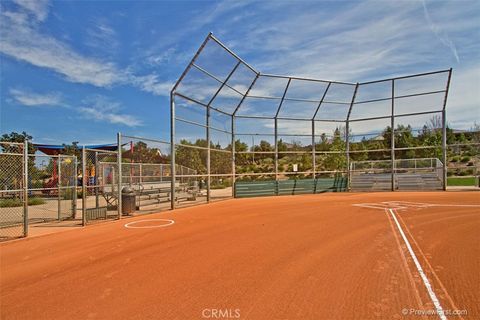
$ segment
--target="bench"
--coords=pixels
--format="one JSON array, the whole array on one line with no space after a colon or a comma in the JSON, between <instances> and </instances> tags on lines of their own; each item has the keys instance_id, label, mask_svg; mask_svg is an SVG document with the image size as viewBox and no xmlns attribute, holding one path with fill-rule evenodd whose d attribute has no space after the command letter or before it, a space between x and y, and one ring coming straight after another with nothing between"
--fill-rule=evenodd
<instances>
[{"instance_id":1,"label":"bench","mask_svg":"<svg viewBox=\"0 0 480 320\"><path fill-rule=\"evenodd\" d=\"M107 207L105 206L106 207L91 208L87 208L86 211L86 219L87 221L90 220L107 219Z\"/></svg>"}]
</instances>

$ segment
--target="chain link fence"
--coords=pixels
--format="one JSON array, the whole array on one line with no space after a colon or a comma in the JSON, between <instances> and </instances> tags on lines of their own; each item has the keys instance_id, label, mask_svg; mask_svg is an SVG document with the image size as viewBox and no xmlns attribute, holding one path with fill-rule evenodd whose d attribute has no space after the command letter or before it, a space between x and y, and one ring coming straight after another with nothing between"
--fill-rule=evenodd
<instances>
[{"instance_id":1,"label":"chain link fence","mask_svg":"<svg viewBox=\"0 0 480 320\"><path fill-rule=\"evenodd\" d=\"M448 167L447 176L448 186L456 188L476 188L480 187L480 130L475 131L469 131L458 133L456 143L449 145L447 151Z\"/></svg>"},{"instance_id":2,"label":"chain link fence","mask_svg":"<svg viewBox=\"0 0 480 320\"><path fill-rule=\"evenodd\" d=\"M0 142L0 241L25 236L27 235L26 214L28 207L26 197L24 168L25 158L25 144L21 143Z\"/></svg>"},{"instance_id":3,"label":"chain link fence","mask_svg":"<svg viewBox=\"0 0 480 320\"><path fill-rule=\"evenodd\" d=\"M121 148L122 158L122 187L130 191L132 198L135 204L133 210L137 214L156 212L170 209L172 181L171 178L171 150L169 143L159 140L123 135L121 138L122 144Z\"/></svg>"},{"instance_id":4,"label":"chain link fence","mask_svg":"<svg viewBox=\"0 0 480 320\"><path fill-rule=\"evenodd\" d=\"M33 149L28 152L29 142L24 143L0 142L0 240L6 240L18 237L27 236L29 226L35 226L39 223L69 220L76 220L77 162L77 157L67 155L43 155L34 153Z\"/></svg>"},{"instance_id":5,"label":"chain link fence","mask_svg":"<svg viewBox=\"0 0 480 320\"><path fill-rule=\"evenodd\" d=\"M29 200L28 217L30 223L36 223L67 220L76 218L76 195L77 173L76 175L77 160L75 156L61 155L48 155L28 154L28 194Z\"/></svg>"},{"instance_id":6,"label":"chain link fence","mask_svg":"<svg viewBox=\"0 0 480 320\"><path fill-rule=\"evenodd\" d=\"M119 195L120 197L119 186L118 152L114 151L83 148L82 153L82 220L84 224L92 222L105 220L118 219L120 211L118 207Z\"/></svg>"}]
</instances>

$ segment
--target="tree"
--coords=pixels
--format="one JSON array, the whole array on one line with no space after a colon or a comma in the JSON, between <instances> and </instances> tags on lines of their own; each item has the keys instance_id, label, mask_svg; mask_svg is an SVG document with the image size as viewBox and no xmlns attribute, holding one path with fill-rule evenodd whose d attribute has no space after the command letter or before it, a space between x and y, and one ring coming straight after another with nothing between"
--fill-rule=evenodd
<instances>
[{"instance_id":1,"label":"tree","mask_svg":"<svg viewBox=\"0 0 480 320\"><path fill-rule=\"evenodd\" d=\"M324 133L323 132L320 136L320 142L315 144L315 150L318 151L328 151L330 148L330 146L327 135Z\"/></svg>"},{"instance_id":2,"label":"tree","mask_svg":"<svg viewBox=\"0 0 480 320\"><path fill-rule=\"evenodd\" d=\"M61 153L65 155L69 155L76 156L78 160L79 159L81 158L81 149L78 145L79 141L75 141L71 143L73 144L67 145L69 144L63 144L63 149Z\"/></svg>"},{"instance_id":3,"label":"tree","mask_svg":"<svg viewBox=\"0 0 480 320\"><path fill-rule=\"evenodd\" d=\"M351 151L355 151L357 152L352 152L350 155L352 161L363 161L368 160L369 156L368 152L366 152L367 149L366 140L364 137L361 142L351 143L350 145L350 149ZM363 152L358 152L360 151L365 151Z\"/></svg>"},{"instance_id":4,"label":"tree","mask_svg":"<svg viewBox=\"0 0 480 320\"><path fill-rule=\"evenodd\" d=\"M437 147L435 148L425 148L420 151L420 157L430 158L432 157L441 158L442 152L442 147L441 149L442 141L442 131L437 128L430 127L428 124L425 124L422 129L418 137L419 143L421 146L430 147Z\"/></svg>"},{"instance_id":5,"label":"tree","mask_svg":"<svg viewBox=\"0 0 480 320\"><path fill-rule=\"evenodd\" d=\"M287 151L287 147L286 142L285 144L281 138L279 141L278 139L277 145L277 149L279 153L285 151Z\"/></svg>"},{"instance_id":6,"label":"tree","mask_svg":"<svg viewBox=\"0 0 480 320\"><path fill-rule=\"evenodd\" d=\"M337 153L330 153L326 155L324 163L326 170L332 171L337 170L346 170L346 154L345 156L346 146L345 141L342 139L341 128L337 127L334 131L334 136L332 141L330 151L337 151Z\"/></svg>"},{"instance_id":7,"label":"tree","mask_svg":"<svg viewBox=\"0 0 480 320\"><path fill-rule=\"evenodd\" d=\"M175 155L176 159L176 164L181 165L186 167L197 171L197 174L205 174L207 170L206 169L206 163L203 161L200 153L202 150L194 148L183 146L181 145L194 145L186 140L181 140L179 145L176 146L176 151Z\"/></svg>"},{"instance_id":8,"label":"tree","mask_svg":"<svg viewBox=\"0 0 480 320\"><path fill-rule=\"evenodd\" d=\"M132 150L124 151L122 153L122 158L135 163L168 163L168 157L163 154L159 148L155 147L149 147L146 142L141 141L137 141L133 146Z\"/></svg>"},{"instance_id":9,"label":"tree","mask_svg":"<svg viewBox=\"0 0 480 320\"><path fill-rule=\"evenodd\" d=\"M0 138L0 189L20 189L23 185L23 145L18 145L28 140L32 140L32 137L24 131L23 133L12 132L9 134L3 134ZM35 170L34 156L29 156L28 161L28 170L31 175ZM28 143L28 154L33 155L36 151L32 143ZM17 143L18 144L10 144L7 142Z\"/></svg>"},{"instance_id":10,"label":"tree","mask_svg":"<svg viewBox=\"0 0 480 320\"><path fill-rule=\"evenodd\" d=\"M228 154L224 152L216 152L212 150L211 149L210 158L210 164L211 174L220 174L231 173L232 171L232 163L231 154Z\"/></svg>"},{"instance_id":11,"label":"tree","mask_svg":"<svg viewBox=\"0 0 480 320\"><path fill-rule=\"evenodd\" d=\"M9 134L3 134L0 138L0 142L4 142L23 143L27 140L32 141L33 137L24 131L22 133L12 132ZM0 146L3 152L14 153L23 153L23 148L19 146L4 144L0 144ZM33 144L29 143L28 149L28 153L30 154L34 154L36 150Z\"/></svg>"},{"instance_id":12,"label":"tree","mask_svg":"<svg viewBox=\"0 0 480 320\"><path fill-rule=\"evenodd\" d=\"M239 173L243 173L244 166L247 165L248 161L248 155L244 153L239 153L248 151L248 146L246 143L242 142L238 139L235 142L235 159L236 169ZM230 150L231 150L231 146L230 145L226 148Z\"/></svg>"}]
</instances>

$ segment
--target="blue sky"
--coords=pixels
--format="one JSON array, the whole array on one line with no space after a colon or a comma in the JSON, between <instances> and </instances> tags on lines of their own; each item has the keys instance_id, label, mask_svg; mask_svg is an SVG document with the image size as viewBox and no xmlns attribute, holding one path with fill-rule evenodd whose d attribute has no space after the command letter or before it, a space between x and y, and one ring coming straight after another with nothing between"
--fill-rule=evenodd
<instances>
[{"instance_id":1,"label":"blue sky","mask_svg":"<svg viewBox=\"0 0 480 320\"><path fill-rule=\"evenodd\" d=\"M205 37L210 31L261 72L293 75L353 82L370 80L453 67L454 71L448 105L448 122L452 128L467 129L480 122L480 1L294 1L76 1L17 0L0 2L0 57L1 61L0 116L0 132L27 131L39 143L68 143L78 140L81 144L114 142L116 132L169 140L169 91Z\"/></svg>"}]
</instances>

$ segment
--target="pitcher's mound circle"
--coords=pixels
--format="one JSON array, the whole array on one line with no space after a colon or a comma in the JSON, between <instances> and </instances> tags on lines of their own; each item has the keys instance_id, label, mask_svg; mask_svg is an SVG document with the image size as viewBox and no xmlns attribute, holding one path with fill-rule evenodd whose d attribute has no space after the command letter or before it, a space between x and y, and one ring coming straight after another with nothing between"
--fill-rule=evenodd
<instances>
[{"instance_id":1,"label":"pitcher's mound circle","mask_svg":"<svg viewBox=\"0 0 480 320\"><path fill-rule=\"evenodd\" d=\"M174 224L174 220L168 219L147 219L143 220L140 220L128 223L124 225L124 227L129 228L155 228L166 227L171 225Z\"/></svg>"}]
</instances>

